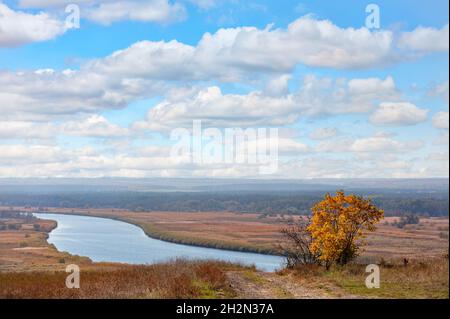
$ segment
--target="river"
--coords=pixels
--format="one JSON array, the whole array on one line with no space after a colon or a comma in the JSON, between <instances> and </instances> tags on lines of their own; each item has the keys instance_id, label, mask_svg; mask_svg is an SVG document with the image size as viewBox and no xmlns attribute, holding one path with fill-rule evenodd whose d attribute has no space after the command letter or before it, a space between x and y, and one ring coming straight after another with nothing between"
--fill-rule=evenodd
<instances>
[{"instance_id":1,"label":"river","mask_svg":"<svg viewBox=\"0 0 450 319\"><path fill-rule=\"evenodd\" d=\"M213 259L249 265L255 265L258 269L271 272L282 267L283 257L260 254L241 252L177 244L151 238L147 236L141 228L125 222L110 219L73 215L51 214L35 214L37 217L56 221L59 225L49 235L48 242L55 245L58 250L67 252L74 255L85 256L96 262L115 262L133 264L151 264L173 260L177 258L196 259Z\"/></svg>"}]
</instances>

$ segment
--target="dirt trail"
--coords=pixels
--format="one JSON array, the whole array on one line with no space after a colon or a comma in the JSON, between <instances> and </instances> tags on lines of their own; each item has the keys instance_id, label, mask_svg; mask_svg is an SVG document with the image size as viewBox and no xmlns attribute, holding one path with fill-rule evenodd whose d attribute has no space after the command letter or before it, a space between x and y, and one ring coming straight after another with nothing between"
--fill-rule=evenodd
<instances>
[{"instance_id":1,"label":"dirt trail","mask_svg":"<svg viewBox=\"0 0 450 319\"><path fill-rule=\"evenodd\" d=\"M286 275L282 275L275 273L268 273L256 271L231 271L226 274L231 286L235 290L237 299L323 299L346 298L359 298L344 292L341 288L335 286L329 283L315 280L309 281L297 278L290 274Z\"/></svg>"}]
</instances>

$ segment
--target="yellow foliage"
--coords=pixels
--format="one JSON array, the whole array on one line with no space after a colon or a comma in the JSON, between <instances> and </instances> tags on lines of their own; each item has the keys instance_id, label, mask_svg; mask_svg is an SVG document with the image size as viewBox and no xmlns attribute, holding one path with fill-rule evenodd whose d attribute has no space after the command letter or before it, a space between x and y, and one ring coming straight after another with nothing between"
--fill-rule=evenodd
<instances>
[{"instance_id":1,"label":"yellow foliage","mask_svg":"<svg viewBox=\"0 0 450 319\"><path fill-rule=\"evenodd\" d=\"M323 200L312 207L312 211L313 215L310 224L307 229L310 233L313 240L310 246L310 250L314 253L319 255L319 259L328 267L334 262L343 265L358 255L359 246L362 245L363 231L375 231L375 224L381 220L384 216L384 211L377 208L370 200L353 194L347 195L342 191L338 191L334 197L327 193Z\"/></svg>"}]
</instances>

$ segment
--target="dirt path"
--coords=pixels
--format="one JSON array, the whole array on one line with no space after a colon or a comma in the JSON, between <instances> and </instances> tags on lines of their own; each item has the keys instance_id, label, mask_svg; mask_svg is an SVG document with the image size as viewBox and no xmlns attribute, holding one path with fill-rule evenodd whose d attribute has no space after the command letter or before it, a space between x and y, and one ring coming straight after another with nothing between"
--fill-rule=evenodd
<instances>
[{"instance_id":1,"label":"dirt path","mask_svg":"<svg viewBox=\"0 0 450 319\"><path fill-rule=\"evenodd\" d=\"M235 290L237 299L319 299L342 298L358 298L358 296L350 295L346 293L341 289L329 283L321 281L317 281L317 279L309 280L308 281L297 278L290 274L282 275L275 273L268 273L248 270L250 271L231 271L226 274L231 286Z\"/></svg>"}]
</instances>

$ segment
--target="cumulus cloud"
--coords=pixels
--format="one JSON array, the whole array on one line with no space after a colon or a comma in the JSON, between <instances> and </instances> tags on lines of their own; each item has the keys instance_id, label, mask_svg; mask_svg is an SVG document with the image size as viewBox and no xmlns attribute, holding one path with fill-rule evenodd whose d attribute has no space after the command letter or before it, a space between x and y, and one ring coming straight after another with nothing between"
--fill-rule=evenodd
<instances>
[{"instance_id":1,"label":"cumulus cloud","mask_svg":"<svg viewBox=\"0 0 450 319\"><path fill-rule=\"evenodd\" d=\"M59 123L36 122L30 121L0 121L0 139L8 140L9 139L29 139L33 140L46 139L52 139L58 136L71 136L82 137L105 138L111 139L112 138L128 136L130 133L128 129L112 123L102 116L98 115L90 115L92 116L78 118L77 120L73 119L65 122Z\"/></svg>"},{"instance_id":2,"label":"cumulus cloud","mask_svg":"<svg viewBox=\"0 0 450 319\"><path fill-rule=\"evenodd\" d=\"M244 127L262 125L281 125L295 121L296 116L292 113L295 103L292 96L284 96L280 98L275 98L265 95L260 92L252 92L246 95L228 94L223 94L219 87L210 87L195 92L180 100L164 100L150 110L147 117L147 121L135 123L135 128L141 128L155 130L167 130L179 127L192 127L192 120L202 120L205 126L226 127Z\"/></svg>"},{"instance_id":3,"label":"cumulus cloud","mask_svg":"<svg viewBox=\"0 0 450 319\"><path fill-rule=\"evenodd\" d=\"M94 112L102 109L123 108L134 100L163 95L170 88L187 82L200 81L242 82L257 78L256 75L269 75L273 80L269 82L263 93L268 97L289 97L288 90L289 73L299 64L326 67L348 68L371 67L381 62L388 54L391 41L390 31L371 32L365 29L340 28L326 20L316 20L310 17L303 17L293 22L285 29L244 27L218 30L215 34L205 33L196 46L184 44L177 41L144 41L136 43L125 49L117 51L106 57L91 60L81 65L79 70L54 71L50 70L16 72L0 71L0 103L6 107L6 117L42 116L61 115L79 112ZM398 95L393 78L379 79L375 78L350 80L336 79L306 77L302 89L297 93L300 107L308 114L338 114L348 112L367 112L375 107L374 101L395 101Z\"/></svg>"},{"instance_id":4,"label":"cumulus cloud","mask_svg":"<svg viewBox=\"0 0 450 319\"><path fill-rule=\"evenodd\" d=\"M350 149L351 151L361 153L371 153L375 152L380 153L403 152L417 150L423 146L423 142L419 141L403 142L397 141L389 137L381 135L382 136L376 136L365 138L361 138L356 140L351 144Z\"/></svg>"},{"instance_id":5,"label":"cumulus cloud","mask_svg":"<svg viewBox=\"0 0 450 319\"><path fill-rule=\"evenodd\" d=\"M157 0L145 1L139 0L137 1L112 1L98 4L97 6L89 7L86 12L88 19L98 23L107 25L114 22L126 20L149 22L168 23L184 19L186 13L184 7L177 3L171 4L166 0Z\"/></svg>"},{"instance_id":6,"label":"cumulus cloud","mask_svg":"<svg viewBox=\"0 0 450 319\"><path fill-rule=\"evenodd\" d=\"M410 103L402 102L396 103L386 102L380 104L379 108L372 114L370 118L370 122L376 125L393 125L397 126L408 125L414 125L426 121L428 112L428 110L419 108L415 105Z\"/></svg>"},{"instance_id":7,"label":"cumulus cloud","mask_svg":"<svg viewBox=\"0 0 450 319\"><path fill-rule=\"evenodd\" d=\"M45 139L52 138L56 132L54 130L52 125L47 123L38 123L23 121L0 121L0 139Z\"/></svg>"},{"instance_id":8,"label":"cumulus cloud","mask_svg":"<svg viewBox=\"0 0 450 319\"><path fill-rule=\"evenodd\" d=\"M269 26L263 30L252 27L243 27L218 30L215 34L205 34L198 45L198 56L202 59L207 59L208 63L213 59L223 65L234 66L240 65L249 68L265 69L278 72L283 71L290 71L296 65L301 63L310 66L330 67L341 69L368 67L384 63L385 58L389 56L392 43L392 35L390 31L380 31L372 32L365 28L356 29L352 28L341 28L326 20L316 20L306 16L293 21L286 29L273 29Z\"/></svg>"},{"instance_id":9,"label":"cumulus cloud","mask_svg":"<svg viewBox=\"0 0 450 319\"><path fill-rule=\"evenodd\" d=\"M111 0L19 0L19 6L23 8L45 8L49 9L56 8L60 8L69 4L76 4L80 6L82 14L81 18L84 18L101 24L108 25L115 22L127 20L136 21L162 23L166 24L184 19L186 12L184 6L178 3L171 3L167 0L127 0L123 1Z\"/></svg>"},{"instance_id":10,"label":"cumulus cloud","mask_svg":"<svg viewBox=\"0 0 450 319\"><path fill-rule=\"evenodd\" d=\"M205 10L210 9L216 6L217 6L220 1L221 0L186 0L189 2L200 8Z\"/></svg>"},{"instance_id":11,"label":"cumulus cloud","mask_svg":"<svg viewBox=\"0 0 450 319\"><path fill-rule=\"evenodd\" d=\"M447 105L448 107L449 101L449 82L448 80L444 82L434 86L429 90L429 95L434 97L438 97L442 99Z\"/></svg>"},{"instance_id":12,"label":"cumulus cloud","mask_svg":"<svg viewBox=\"0 0 450 319\"><path fill-rule=\"evenodd\" d=\"M288 85L291 78L291 74L282 74L284 75L274 77L274 78L269 79L268 83L266 85L264 92L269 95L272 96L280 96L284 95L288 93L289 89Z\"/></svg>"},{"instance_id":13,"label":"cumulus cloud","mask_svg":"<svg viewBox=\"0 0 450 319\"><path fill-rule=\"evenodd\" d=\"M69 160L69 152L55 146L35 145L0 145L0 152L2 155L0 158L0 165L5 166L11 166L15 167L21 164L31 163L34 165L38 165L48 163L60 163Z\"/></svg>"},{"instance_id":14,"label":"cumulus cloud","mask_svg":"<svg viewBox=\"0 0 450 319\"><path fill-rule=\"evenodd\" d=\"M326 127L324 128L318 128L312 131L309 135L310 138L314 140L319 140L328 139L336 136L338 132L339 131L335 128L332 128Z\"/></svg>"},{"instance_id":15,"label":"cumulus cloud","mask_svg":"<svg viewBox=\"0 0 450 319\"><path fill-rule=\"evenodd\" d=\"M99 115L93 115L81 121L70 121L64 124L59 127L59 133L63 135L69 135L85 137L99 137L110 138L127 136L129 133L128 129L119 126L111 123L105 118Z\"/></svg>"},{"instance_id":16,"label":"cumulus cloud","mask_svg":"<svg viewBox=\"0 0 450 319\"><path fill-rule=\"evenodd\" d=\"M6 4L0 3L0 47L13 47L29 43L45 41L52 39L62 34L66 31L64 23L46 13L42 12L34 14L11 10Z\"/></svg>"},{"instance_id":17,"label":"cumulus cloud","mask_svg":"<svg viewBox=\"0 0 450 319\"><path fill-rule=\"evenodd\" d=\"M321 142L316 146L316 151L328 153L356 153L360 156L364 156L366 154L370 154L370 158L375 153L386 155L392 153L401 153L418 150L424 145L422 141L417 140L404 142L395 140L390 136L382 133L378 133L373 136L355 139L353 138L346 137L336 140L329 140Z\"/></svg>"},{"instance_id":18,"label":"cumulus cloud","mask_svg":"<svg viewBox=\"0 0 450 319\"><path fill-rule=\"evenodd\" d=\"M193 120L202 120L205 125L217 127L277 126L295 123L301 116L308 117L326 116L336 114L365 113L375 108L380 99L394 99L399 95L393 79L389 77L384 80L375 78L347 80L343 79L317 78L313 76L306 76L302 86L297 92L276 96L259 91L254 91L247 94L224 94L218 86L210 87L202 89L181 91L174 91L174 96L167 98L149 110L146 121L135 122L134 129L148 129L158 131L165 131L179 127L191 127Z\"/></svg>"},{"instance_id":19,"label":"cumulus cloud","mask_svg":"<svg viewBox=\"0 0 450 319\"><path fill-rule=\"evenodd\" d=\"M116 109L124 107L137 98L144 98L148 95L152 96L162 92L161 83L154 81L150 82L144 79L113 77L108 76L108 73L98 73L93 69L83 69L76 71L67 70L62 72L51 70L44 70L17 72L0 71L0 102L3 112L2 119L7 120L48 120L55 117L69 117L77 113L91 113L104 109Z\"/></svg>"},{"instance_id":20,"label":"cumulus cloud","mask_svg":"<svg viewBox=\"0 0 450 319\"><path fill-rule=\"evenodd\" d=\"M378 103L388 100L397 100L400 96L399 92L392 77L387 77L386 79L374 78L362 78L349 80L342 78L334 79L326 77L320 78L313 75L305 76L303 84L298 93L298 99L304 113L313 116L329 115L353 113L365 113L374 109Z\"/></svg>"},{"instance_id":21,"label":"cumulus cloud","mask_svg":"<svg viewBox=\"0 0 450 319\"><path fill-rule=\"evenodd\" d=\"M445 52L449 50L449 26L448 24L439 29L428 27L423 27L421 26L410 32L404 32L400 37L398 44L399 48L407 49L413 51L425 53L434 52Z\"/></svg>"},{"instance_id":22,"label":"cumulus cloud","mask_svg":"<svg viewBox=\"0 0 450 319\"><path fill-rule=\"evenodd\" d=\"M437 138L433 141L433 145L442 146L447 146L448 148L449 142L449 132L448 130L446 131L441 133L438 138Z\"/></svg>"},{"instance_id":23,"label":"cumulus cloud","mask_svg":"<svg viewBox=\"0 0 450 319\"><path fill-rule=\"evenodd\" d=\"M449 129L449 112L439 112L435 114L433 118L433 126L439 129Z\"/></svg>"}]
</instances>

